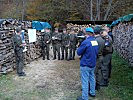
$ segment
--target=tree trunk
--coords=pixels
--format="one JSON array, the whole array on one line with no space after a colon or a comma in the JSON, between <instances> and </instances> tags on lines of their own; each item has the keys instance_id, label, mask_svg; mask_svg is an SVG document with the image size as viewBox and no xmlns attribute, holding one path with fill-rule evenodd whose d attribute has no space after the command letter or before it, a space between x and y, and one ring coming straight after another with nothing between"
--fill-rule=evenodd
<instances>
[{"instance_id":1,"label":"tree trunk","mask_svg":"<svg viewBox=\"0 0 133 100\"><path fill-rule=\"evenodd\" d=\"M112 0L109 0L108 8L107 8L104 18L104 20L106 20L108 15L111 8L112 2Z\"/></svg>"},{"instance_id":2,"label":"tree trunk","mask_svg":"<svg viewBox=\"0 0 133 100\"><path fill-rule=\"evenodd\" d=\"M22 22L24 20L25 10L25 0L22 0Z\"/></svg>"},{"instance_id":3,"label":"tree trunk","mask_svg":"<svg viewBox=\"0 0 133 100\"><path fill-rule=\"evenodd\" d=\"M91 11L90 10L91 22L93 19L93 10L92 12L93 8L92 0L91 0L90 4L91 2L90 6L91 5L90 9Z\"/></svg>"}]
</instances>

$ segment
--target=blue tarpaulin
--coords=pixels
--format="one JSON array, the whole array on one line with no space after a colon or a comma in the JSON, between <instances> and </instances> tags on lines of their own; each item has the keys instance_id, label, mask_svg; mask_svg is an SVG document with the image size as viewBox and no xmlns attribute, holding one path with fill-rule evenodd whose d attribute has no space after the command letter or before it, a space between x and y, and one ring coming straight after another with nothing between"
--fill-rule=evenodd
<instances>
[{"instance_id":1,"label":"blue tarpaulin","mask_svg":"<svg viewBox=\"0 0 133 100\"><path fill-rule=\"evenodd\" d=\"M37 30L41 30L47 28L51 28L51 25L47 22L34 21L32 21L32 28Z\"/></svg>"}]
</instances>

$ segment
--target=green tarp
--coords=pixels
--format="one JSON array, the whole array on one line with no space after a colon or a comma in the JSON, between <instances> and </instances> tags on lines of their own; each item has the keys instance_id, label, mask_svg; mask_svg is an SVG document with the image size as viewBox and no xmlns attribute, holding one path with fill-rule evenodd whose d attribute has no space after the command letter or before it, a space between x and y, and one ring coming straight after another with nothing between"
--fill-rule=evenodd
<instances>
[{"instance_id":1,"label":"green tarp","mask_svg":"<svg viewBox=\"0 0 133 100\"><path fill-rule=\"evenodd\" d=\"M133 18L133 14L131 14L121 17L118 19L112 22L111 27L112 27L120 23L121 22L131 21Z\"/></svg>"}]
</instances>

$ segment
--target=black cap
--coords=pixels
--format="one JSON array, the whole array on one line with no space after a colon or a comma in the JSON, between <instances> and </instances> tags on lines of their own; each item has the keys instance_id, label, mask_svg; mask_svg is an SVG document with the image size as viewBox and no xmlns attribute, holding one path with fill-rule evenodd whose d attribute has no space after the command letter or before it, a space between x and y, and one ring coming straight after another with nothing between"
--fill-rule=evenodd
<instances>
[{"instance_id":1,"label":"black cap","mask_svg":"<svg viewBox=\"0 0 133 100\"><path fill-rule=\"evenodd\" d=\"M94 33L96 34L100 34L101 30L102 32L103 30L100 26L96 26L94 29Z\"/></svg>"}]
</instances>

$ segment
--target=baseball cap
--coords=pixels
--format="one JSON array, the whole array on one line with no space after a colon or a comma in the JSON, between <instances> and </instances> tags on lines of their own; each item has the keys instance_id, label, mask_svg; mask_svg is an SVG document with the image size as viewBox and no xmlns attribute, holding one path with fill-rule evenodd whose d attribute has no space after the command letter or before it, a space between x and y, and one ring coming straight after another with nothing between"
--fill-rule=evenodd
<instances>
[{"instance_id":1,"label":"baseball cap","mask_svg":"<svg viewBox=\"0 0 133 100\"><path fill-rule=\"evenodd\" d=\"M88 32L94 33L94 32L93 28L89 27L90 28L86 28L85 31Z\"/></svg>"}]
</instances>

